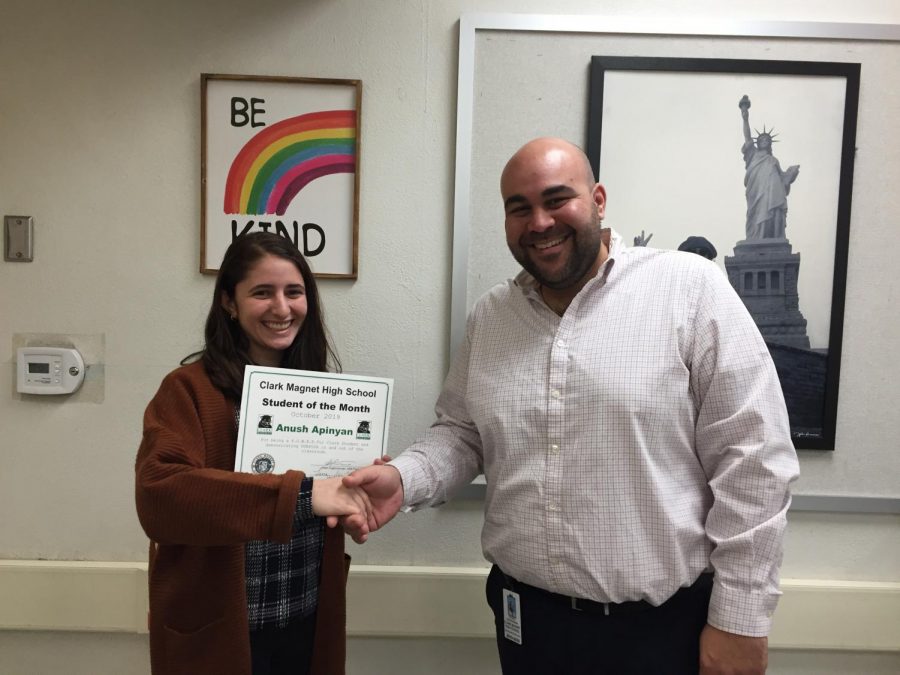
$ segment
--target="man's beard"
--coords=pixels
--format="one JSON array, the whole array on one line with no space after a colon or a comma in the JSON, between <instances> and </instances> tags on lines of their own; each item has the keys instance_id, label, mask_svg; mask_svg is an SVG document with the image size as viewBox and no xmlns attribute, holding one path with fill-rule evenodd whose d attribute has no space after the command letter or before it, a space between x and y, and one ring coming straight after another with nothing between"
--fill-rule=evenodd
<instances>
[{"instance_id":1,"label":"man's beard","mask_svg":"<svg viewBox=\"0 0 900 675\"><path fill-rule=\"evenodd\" d=\"M510 251L519 264L543 286L555 290L565 289L575 285L582 280L597 260L602 244L602 237L599 219L592 226L589 231L571 231L572 247L572 252L561 270L552 276L545 276L538 263L531 259L529 252L534 249L530 246L525 246L520 242L514 247L510 246Z\"/></svg>"}]
</instances>

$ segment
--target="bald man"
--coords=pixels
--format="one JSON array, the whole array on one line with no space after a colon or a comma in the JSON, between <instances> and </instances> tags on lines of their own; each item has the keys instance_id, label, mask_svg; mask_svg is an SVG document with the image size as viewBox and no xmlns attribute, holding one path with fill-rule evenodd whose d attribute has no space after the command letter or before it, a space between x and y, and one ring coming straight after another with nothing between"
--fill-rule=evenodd
<instances>
[{"instance_id":1,"label":"bald man","mask_svg":"<svg viewBox=\"0 0 900 675\"><path fill-rule=\"evenodd\" d=\"M527 143L511 157L501 176L507 245L524 270L480 299L469 316L465 341L454 360L436 406L437 420L421 439L388 465L360 469L344 481L367 491L375 509L370 523L350 517L345 526L360 543L405 506L411 510L441 504L482 472L487 483L482 549L492 565L486 595L494 614L501 665L505 674L762 674L766 669L768 632L779 593L778 577L790 484L799 473L780 385L766 347L747 311L717 266L697 255L624 245L618 234L603 226L607 198L582 151L562 139L542 138Z\"/></svg>"}]
</instances>

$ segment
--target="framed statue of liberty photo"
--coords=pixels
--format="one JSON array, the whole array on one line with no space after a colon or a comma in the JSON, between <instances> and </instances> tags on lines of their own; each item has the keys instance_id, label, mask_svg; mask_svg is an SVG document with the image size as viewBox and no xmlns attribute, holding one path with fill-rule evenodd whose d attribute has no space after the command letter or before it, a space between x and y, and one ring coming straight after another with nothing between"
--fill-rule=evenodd
<instances>
[{"instance_id":1,"label":"framed statue of liberty photo","mask_svg":"<svg viewBox=\"0 0 900 675\"><path fill-rule=\"evenodd\" d=\"M608 189L607 220L631 244L686 251L707 257L718 264L751 314L771 353L787 404L795 448L834 450L860 73L859 63L638 57L594 56L591 61L587 152L598 179Z\"/></svg>"}]
</instances>

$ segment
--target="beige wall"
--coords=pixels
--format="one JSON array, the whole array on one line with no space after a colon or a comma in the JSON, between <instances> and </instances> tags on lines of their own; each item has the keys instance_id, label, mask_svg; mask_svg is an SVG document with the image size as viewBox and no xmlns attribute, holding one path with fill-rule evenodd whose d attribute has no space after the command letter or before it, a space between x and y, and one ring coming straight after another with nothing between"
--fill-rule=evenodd
<instances>
[{"instance_id":1,"label":"beige wall","mask_svg":"<svg viewBox=\"0 0 900 675\"><path fill-rule=\"evenodd\" d=\"M35 262L28 264L0 263L0 401L0 560L145 561L145 539L134 516L131 478L143 409L164 374L198 345L213 279L199 275L199 74L203 72L357 78L363 81L359 279L321 283L328 318L346 370L390 376L397 382L390 437L399 451L427 424L447 365L456 95L457 22L462 12L542 12L711 18L900 23L900 7L877 0L831 0L728 2L713 0L633 0L549 3L513 0L258 0L253 3L219 0L30 0L0 0L0 209L4 213L35 217ZM892 516L793 514L783 575L794 578L900 582L900 519ZM879 266L892 281L876 299L855 288L855 311L845 339L846 392L880 401L896 390L898 328L877 310L896 305L898 240L852 238L850 286L854 265ZM406 518L353 552L358 564L484 566L479 544L480 503L470 500ZM69 664L68 672L127 672L106 663L145 663L143 635L0 632L0 674L53 673L52 658ZM88 388L66 401L23 399L14 392L14 346L25 334L64 334L91 353ZM396 645L423 659L434 650L461 658L443 672L491 672L493 651L438 640L427 650L417 642ZM821 660L837 670L812 671L791 656L779 672L886 672L897 665L897 657L847 654ZM351 672L394 672L392 641L351 642ZM867 454L846 430L837 453L803 457L804 468L821 473L822 466L852 463ZM898 141L886 138L883 146L862 149L898 159ZM883 213L873 232L886 231L898 213ZM889 419L852 420L888 429ZM377 665L363 667L362 655L372 653Z\"/></svg>"}]
</instances>

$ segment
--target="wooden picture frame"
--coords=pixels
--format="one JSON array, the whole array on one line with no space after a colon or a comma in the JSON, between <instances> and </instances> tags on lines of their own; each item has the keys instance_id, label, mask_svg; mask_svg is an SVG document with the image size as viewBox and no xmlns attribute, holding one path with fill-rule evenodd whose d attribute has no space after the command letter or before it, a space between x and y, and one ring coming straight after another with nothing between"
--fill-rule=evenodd
<instances>
[{"instance_id":1,"label":"wooden picture frame","mask_svg":"<svg viewBox=\"0 0 900 675\"><path fill-rule=\"evenodd\" d=\"M201 74L202 111L201 116L201 225L200 272L206 274L216 273L225 250L234 238L248 232L266 230L290 238L306 256L316 277L356 279L358 268L359 184L360 133L362 83L357 80L212 74Z\"/></svg>"}]
</instances>

